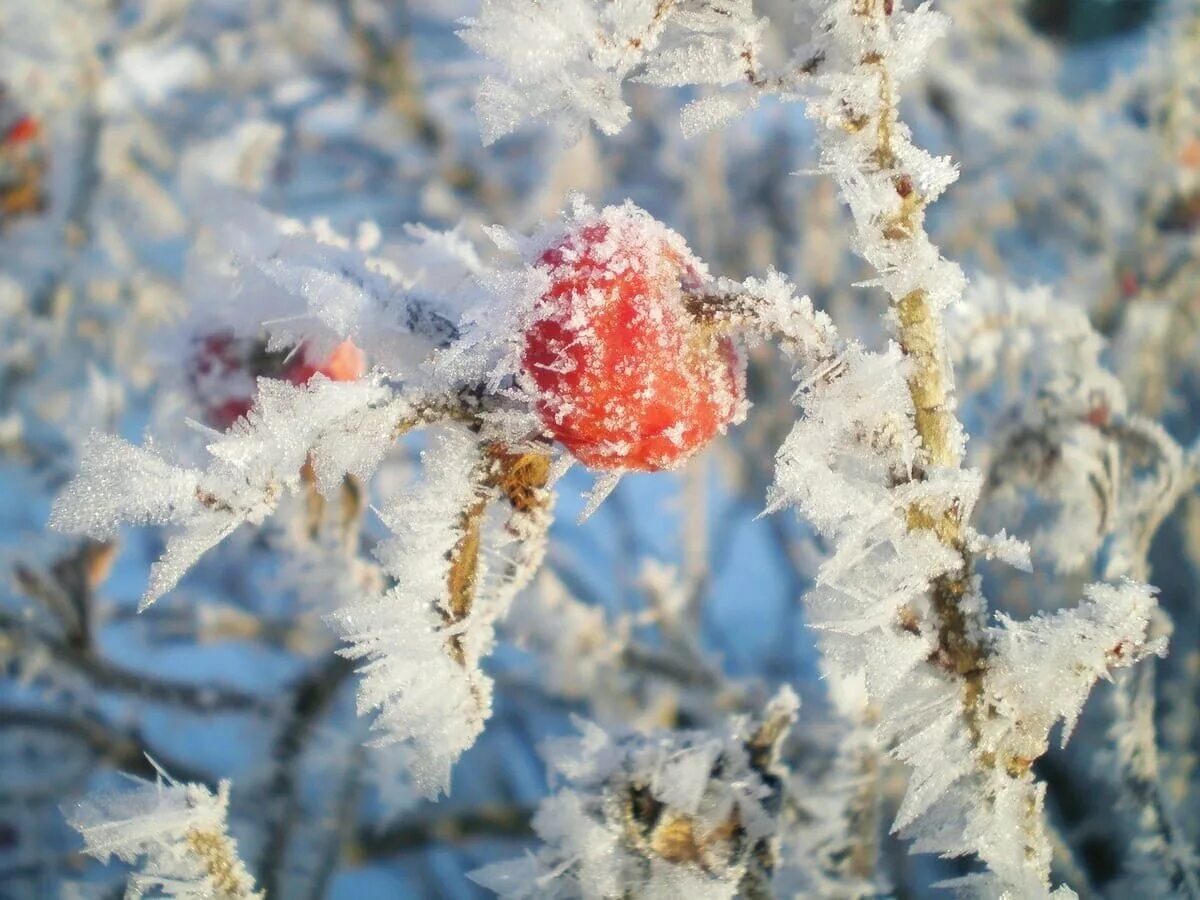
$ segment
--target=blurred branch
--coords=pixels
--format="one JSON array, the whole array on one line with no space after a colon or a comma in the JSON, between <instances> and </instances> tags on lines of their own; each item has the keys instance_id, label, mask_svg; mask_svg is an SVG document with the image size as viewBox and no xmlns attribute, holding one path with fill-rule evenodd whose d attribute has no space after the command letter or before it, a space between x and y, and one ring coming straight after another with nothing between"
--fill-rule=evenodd
<instances>
[{"instance_id":1,"label":"blurred branch","mask_svg":"<svg viewBox=\"0 0 1200 900\"><path fill-rule=\"evenodd\" d=\"M54 661L82 676L96 688L132 694L146 700L185 708L194 713L270 711L273 703L267 698L244 692L234 687L212 684L197 684L175 681L126 669L40 630L10 613L0 611L0 638L8 655L16 656L36 650L42 651Z\"/></svg>"},{"instance_id":2,"label":"blurred branch","mask_svg":"<svg viewBox=\"0 0 1200 900\"><path fill-rule=\"evenodd\" d=\"M111 542L84 540L75 552L67 554L56 561L47 574L18 562L14 568L18 586L30 598L39 602L54 616L61 626L69 644L80 651L86 651L91 644L92 610L95 589L106 580L116 554L116 545Z\"/></svg>"},{"instance_id":3,"label":"blurred branch","mask_svg":"<svg viewBox=\"0 0 1200 900\"><path fill-rule=\"evenodd\" d=\"M73 191L69 199L64 227L64 248L78 249L90 241L91 231L89 225L92 203L101 182L99 159L102 118L90 98L82 117L82 131L81 148ZM51 313L56 296L69 271L71 254L64 252L55 271L47 276L42 285L30 298L30 307L36 315L46 316Z\"/></svg>"},{"instance_id":4,"label":"blurred branch","mask_svg":"<svg viewBox=\"0 0 1200 900\"><path fill-rule=\"evenodd\" d=\"M67 735L84 743L99 761L108 762L121 771L144 778L152 779L157 777L159 770L148 761L148 755L182 781L200 783L214 790L218 780L209 773L183 762L157 747L152 747L137 730L123 731L94 715L75 713L70 715L51 711L7 707L0 709L0 728L24 728Z\"/></svg>"},{"instance_id":5,"label":"blurred branch","mask_svg":"<svg viewBox=\"0 0 1200 900\"><path fill-rule=\"evenodd\" d=\"M268 808L263 811L266 833L258 865L263 892L269 897L278 896L291 830L300 812L299 781L299 761L320 717L330 705L342 685L354 671L354 662L341 656L333 655L302 677L293 689L290 712L273 742L271 756L273 774L267 786Z\"/></svg>"},{"instance_id":6,"label":"blurred branch","mask_svg":"<svg viewBox=\"0 0 1200 900\"><path fill-rule=\"evenodd\" d=\"M365 757L365 748L361 741L356 741L347 761L343 778L335 800L331 826L309 889L309 897L313 900L321 900L327 896L329 882L340 861L343 849L350 843L356 827L359 801L362 791L362 770Z\"/></svg>"},{"instance_id":7,"label":"blurred branch","mask_svg":"<svg viewBox=\"0 0 1200 900\"><path fill-rule=\"evenodd\" d=\"M363 860L386 858L419 850L436 843L457 844L480 839L522 840L531 836L532 808L516 806L484 806L469 811L416 818L382 830L367 828L360 830L356 843L349 855Z\"/></svg>"}]
</instances>

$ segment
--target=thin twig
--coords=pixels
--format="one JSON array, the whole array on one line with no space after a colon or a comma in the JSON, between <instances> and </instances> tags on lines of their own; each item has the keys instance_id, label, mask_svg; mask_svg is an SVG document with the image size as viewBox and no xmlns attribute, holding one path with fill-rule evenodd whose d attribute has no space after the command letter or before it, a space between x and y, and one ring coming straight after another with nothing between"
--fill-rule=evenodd
<instances>
[{"instance_id":1,"label":"thin twig","mask_svg":"<svg viewBox=\"0 0 1200 900\"><path fill-rule=\"evenodd\" d=\"M288 839L300 813L299 778L300 760L321 716L333 701L341 687L354 671L354 662L338 655L332 655L300 679L291 693L290 712L273 742L271 755L273 774L267 786L266 833L258 865L262 889L268 897L280 896L283 872L286 863Z\"/></svg>"},{"instance_id":2,"label":"thin twig","mask_svg":"<svg viewBox=\"0 0 1200 900\"><path fill-rule=\"evenodd\" d=\"M10 642L17 651L41 650L56 662L84 677L96 688L135 695L147 701L182 707L194 713L235 712L269 712L274 706L269 698L255 695L227 685L181 682L126 669L87 651L79 649L56 637L49 635L9 613L0 612L0 639Z\"/></svg>"},{"instance_id":3,"label":"thin twig","mask_svg":"<svg viewBox=\"0 0 1200 900\"><path fill-rule=\"evenodd\" d=\"M109 763L118 770L144 778L155 778L159 770L148 761L150 757L182 781L202 784L215 791L218 779L211 774L173 757L169 752L150 744L138 730L121 730L92 713L77 713L69 714L51 711L7 707L0 709L0 728L22 728L66 735L85 744L99 761Z\"/></svg>"},{"instance_id":4,"label":"thin twig","mask_svg":"<svg viewBox=\"0 0 1200 900\"><path fill-rule=\"evenodd\" d=\"M366 829L359 832L352 856L369 859L388 858L422 849L433 844L457 844L480 839L524 840L531 836L532 809L518 806L483 806L473 810L429 816L402 822L381 831Z\"/></svg>"}]
</instances>

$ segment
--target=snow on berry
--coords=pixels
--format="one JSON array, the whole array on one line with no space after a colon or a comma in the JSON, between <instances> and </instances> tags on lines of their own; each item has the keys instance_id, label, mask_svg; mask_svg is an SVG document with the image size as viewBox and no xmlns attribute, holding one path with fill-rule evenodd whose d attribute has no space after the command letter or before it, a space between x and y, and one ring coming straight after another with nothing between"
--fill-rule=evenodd
<instances>
[{"instance_id":1,"label":"snow on berry","mask_svg":"<svg viewBox=\"0 0 1200 900\"><path fill-rule=\"evenodd\" d=\"M712 326L693 319L685 305L686 293L700 290L707 276L704 264L693 255L681 237L629 203L578 217L563 237L541 253L536 264L549 275L549 286L534 306L535 318L524 336L523 369L537 390L537 409L546 430L584 464L595 469L655 471L677 467L744 413L744 370L731 340Z\"/></svg>"}]
</instances>

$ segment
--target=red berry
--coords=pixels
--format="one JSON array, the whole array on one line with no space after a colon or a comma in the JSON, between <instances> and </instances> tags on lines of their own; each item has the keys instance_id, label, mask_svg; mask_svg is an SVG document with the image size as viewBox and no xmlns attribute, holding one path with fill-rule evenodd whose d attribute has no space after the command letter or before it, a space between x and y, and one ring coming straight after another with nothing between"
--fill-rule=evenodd
<instances>
[{"instance_id":1,"label":"red berry","mask_svg":"<svg viewBox=\"0 0 1200 900\"><path fill-rule=\"evenodd\" d=\"M258 341L223 331L202 336L194 340L187 366L188 379L193 395L204 409L206 422L223 431L249 412L255 400L258 377L281 377L296 385L304 385L319 373L334 381L356 380L366 372L364 354L350 341L341 342L325 358L315 357L309 345L301 345L281 369Z\"/></svg>"},{"instance_id":2,"label":"red berry","mask_svg":"<svg viewBox=\"0 0 1200 900\"><path fill-rule=\"evenodd\" d=\"M26 115L21 117L8 128L3 139L3 144L11 146L27 143L39 137L41 132L40 125L37 120L31 116Z\"/></svg>"},{"instance_id":3,"label":"red berry","mask_svg":"<svg viewBox=\"0 0 1200 900\"><path fill-rule=\"evenodd\" d=\"M206 418L212 426L227 431L234 423L248 414L253 405L253 399L242 397L234 397L226 400L216 405L210 406L206 409Z\"/></svg>"},{"instance_id":4,"label":"red berry","mask_svg":"<svg viewBox=\"0 0 1200 900\"><path fill-rule=\"evenodd\" d=\"M187 375L192 394L203 408L205 420L214 427L224 430L247 413L252 406L256 386L251 361L254 355L254 341L237 337L231 332L218 332L194 339L187 363Z\"/></svg>"},{"instance_id":5,"label":"red berry","mask_svg":"<svg viewBox=\"0 0 1200 900\"><path fill-rule=\"evenodd\" d=\"M350 341L346 340L337 345L324 359L314 358L308 345L301 345L285 373L287 380L296 385L304 385L318 373L334 381L352 381L362 377L366 372L365 357L362 351Z\"/></svg>"},{"instance_id":6,"label":"red berry","mask_svg":"<svg viewBox=\"0 0 1200 900\"><path fill-rule=\"evenodd\" d=\"M1184 168L1193 170L1200 169L1200 137L1192 137L1185 144L1180 154L1179 161Z\"/></svg>"},{"instance_id":7,"label":"red berry","mask_svg":"<svg viewBox=\"0 0 1200 900\"><path fill-rule=\"evenodd\" d=\"M680 237L628 203L581 224L541 255L537 264L549 273L549 288L536 304L536 319L525 335L523 369L537 387L537 410L548 432L587 465L595 469L656 471L678 466L732 422L743 406L743 372L731 340L696 321L684 306L684 289L701 285L703 266L690 252Z\"/></svg>"}]
</instances>

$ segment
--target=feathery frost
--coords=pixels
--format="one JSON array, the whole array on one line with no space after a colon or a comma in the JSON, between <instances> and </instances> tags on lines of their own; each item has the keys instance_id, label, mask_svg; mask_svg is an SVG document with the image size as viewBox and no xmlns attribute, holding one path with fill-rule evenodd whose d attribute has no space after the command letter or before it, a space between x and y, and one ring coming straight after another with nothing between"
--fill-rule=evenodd
<instances>
[{"instance_id":1,"label":"feathery frost","mask_svg":"<svg viewBox=\"0 0 1200 900\"><path fill-rule=\"evenodd\" d=\"M817 31L822 62L808 114L822 125L822 166L836 181L856 223L856 249L879 273L874 281L892 297L892 320L899 344L878 355L847 346L835 366L801 380L802 417L778 453L773 507L794 503L834 546L807 601L834 678L863 679L881 743L913 770L893 828L915 839L916 851L978 855L990 870L958 886L984 895L1049 896L1050 843L1043 826L1043 790L1031 772L1055 721L1073 722L1093 680L1161 648L1147 633L1153 594L1141 585L1089 587L1090 604L1052 617L1019 624L1002 616L992 626L969 559L976 552L1028 567L1028 549L1004 534L991 539L968 525L982 488L981 473L960 468L966 437L954 414L952 371L941 314L961 296L966 282L958 267L942 258L923 230L924 208L956 178L954 166L913 146L896 113L897 87L920 68L929 44L945 30L945 20L925 6L912 12L838 0L827 5Z\"/></svg>"},{"instance_id":2,"label":"feathery frost","mask_svg":"<svg viewBox=\"0 0 1200 900\"><path fill-rule=\"evenodd\" d=\"M311 455L319 489L330 496L346 474L367 478L393 440L397 424L412 414L409 406L371 378L356 382L334 382L319 376L305 387L274 379L260 379L257 405L226 434L215 434L208 446L209 464L204 470L175 466L156 453L110 436L94 435L85 443L82 470L57 499L50 524L59 530L99 537L111 536L122 522L174 525L164 553L154 566L141 604L144 608L170 590L199 558L244 523L260 524L271 514L283 492L300 490L302 469Z\"/></svg>"},{"instance_id":3,"label":"feathery frost","mask_svg":"<svg viewBox=\"0 0 1200 900\"><path fill-rule=\"evenodd\" d=\"M349 338L375 365L411 379L434 348L444 345L456 337L457 304L473 298L473 277L482 270L473 248L454 234L411 227L408 241L381 249L378 229L367 222L352 240L334 231L327 221L308 223L276 216L231 191L203 184L195 190L197 211L208 230L190 257L186 285L199 325L208 333L224 328L238 335L266 335L268 350L290 349L306 341L322 352ZM465 290L469 299L454 299Z\"/></svg>"},{"instance_id":4,"label":"feathery frost","mask_svg":"<svg viewBox=\"0 0 1200 900\"><path fill-rule=\"evenodd\" d=\"M136 900L152 889L156 896L182 898L189 900L262 900L263 895L255 890L254 880L238 856L236 843L228 834L229 781L221 781L215 794L200 784L181 784L162 775L155 783L134 778L134 790L91 795L66 812L69 824L84 837L86 853L106 863L113 856L137 868L130 877L125 898Z\"/></svg>"},{"instance_id":5,"label":"feathery frost","mask_svg":"<svg viewBox=\"0 0 1200 900\"><path fill-rule=\"evenodd\" d=\"M378 597L360 600L333 613L329 618L350 646L340 652L349 658L364 660L357 701L361 714L377 713L373 728L381 732L378 743L410 741L413 748L410 765L417 787L429 798L448 791L453 762L477 739L490 712L492 685L478 667L479 658L490 650L493 640L491 624L476 610L465 620L454 621L446 599L456 548L464 536L463 513L478 502L477 471L481 463L476 443L460 431L439 436L425 453L424 481L381 515L394 534L376 550L384 570L394 578L397 586ZM451 641L459 649L459 660L450 651Z\"/></svg>"},{"instance_id":6,"label":"feathery frost","mask_svg":"<svg viewBox=\"0 0 1200 900\"><path fill-rule=\"evenodd\" d=\"M756 104L762 93L791 93L804 74L791 65L768 71L761 65L762 36L768 21L756 15L750 0L714 3L703 0L632 0L616 4L594 0L565 0L548 5L534 0L484 0L477 18L463 20L463 40L499 65L502 74L485 78L476 98L484 141L489 144L511 132L526 120L553 122L568 143L579 139L590 122L605 134L617 134L630 120L630 109L623 97L623 83L633 81L668 87L697 85L739 89L697 99L683 109L681 123L685 134L692 135L721 126Z\"/></svg>"},{"instance_id":7,"label":"feathery frost","mask_svg":"<svg viewBox=\"0 0 1200 900\"><path fill-rule=\"evenodd\" d=\"M760 723L734 718L723 732L662 732L645 735L613 735L594 724L577 720L580 736L547 741L542 750L559 790L541 804L532 824L543 844L534 854L481 868L471 875L476 882L511 900L542 898L676 897L681 896L723 900L765 888L771 878L781 783L774 763L778 747L796 717L798 699L785 687L768 706Z\"/></svg>"},{"instance_id":8,"label":"feathery frost","mask_svg":"<svg viewBox=\"0 0 1200 900\"><path fill-rule=\"evenodd\" d=\"M525 858L486 867L473 876L505 897L733 897L791 884L814 891L878 891L870 840L852 826L872 809L872 780L886 751L911 770L894 825L921 852L977 856L988 869L954 884L977 895L1029 899L1071 894L1050 884L1051 847L1033 766L1059 724L1066 741L1094 682L1165 648L1153 628L1154 590L1141 583L1150 536L1185 484L1183 453L1158 426L1128 415L1120 385L1100 366L1101 342L1083 317L1043 294L980 283L961 306L967 279L927 237L924 209L958 178L955 164L916 147L898 113L899 89L917 75L948 21L927 4L909 12L899 0L814 1L812 43L773 69L762 61L766 25L747 0L484 0L476 18L463 21L463 38L499 66L477 95L484 140L490 143L529 119L553 122L571 140L591 124L611 135L630 121L624 82L712 89L683 110L686 134L720 126L767 95L808 98L807 112L820 131L821 170L833 179L854 220L853 244L888 297L894 339L876 350L844 338L779 272L739 282L711 276L678 235L629 203L597 211L577 197L564 217L525 239L495 227L488 233L507 261L487 266L459 235L411 228L404 244L382 248L378 229L366 226L352 242L326 224L285 221L222 193L201 208L210 228L192 262L188 290L211 322L278 350L352 339L379 368L356 382L259 380L255 409L208 445L206 466L175 465L156 451L95 434L85 446L83 468L55 505L54 526L103 538L125 522L172 526L165 554L152 571L143 606L172 588L196 559L243 523L260 524L311 472L320 493L331 496L346 475L367 479L395 438L414 423L454 422L426 445L423 479L380 515L393 534L376 550L386 587L365 585L328 616L361 668L358 701L384 745L396 743L418 790L431 799L449 790L453 765L480 734L491 712L493 684L480 667L515 594L539 568L551 513L552 454L523 365L523 340L554 275L545 254L567 231L606 226L591 252L605 265L628 266L614 239L640 236L689 267L687 312L708 324L779 342L794 365L799 418L778 451L769 509L796 508L830 546L807 600L835 705L849 723L837 781L784 811L784 792L808 787L776 762L781 740L795 718L796 699L785 689L757 721L737 717L722 730L613 735L593 724L545 749L559 787L533 821L542 846ZM1080 606L1022 621L989 613L974 559L988 557L1028 570L1032 552L1022 539L975 529L971 517L1040 452L1046 456L1027 492L1056 506L1051 535L1034 535L1040 554L1064 570L1101 558L1108 584L1090 584ZM86 805L76 821L92 852L148 857L147 878L215 878L169 849L200 828L223 837L227 792L161 784L132 807ZM594 640L604 618L552 595L512 624L530 645L548 648L550 686L569 695L618 678L630 648L628 620L611 642ZM992 384L1002 413L982 431L1001 449L972 470L953 392L956 362L967 381ZM780 838L781 824L825 816L823 827ZM1015 404L996 385L1001 370L1019 369ZM229 875L250 896L244 870L231 864ZM594 503L616 482L601 480Z\"/></svg>"}]
</instances>

